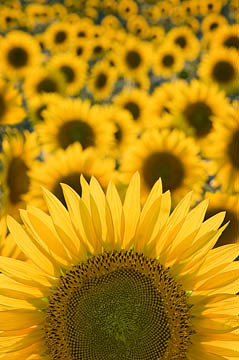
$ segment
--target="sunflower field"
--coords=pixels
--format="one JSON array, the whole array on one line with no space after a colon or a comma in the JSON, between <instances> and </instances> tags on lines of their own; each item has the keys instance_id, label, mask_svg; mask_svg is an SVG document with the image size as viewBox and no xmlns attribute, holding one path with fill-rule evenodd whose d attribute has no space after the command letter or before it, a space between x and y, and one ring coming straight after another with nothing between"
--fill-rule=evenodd
<instances>
[{"instance_id":1,"label":"sunflower field","mask_svg":"<svg viewBox=\"0 0 239 360\"><path fill-rule=\"evenodd\" d=\"M239 0L0 0L0 360L234 360L239 359L239 52Z\"/></svg>"}]
</instances>

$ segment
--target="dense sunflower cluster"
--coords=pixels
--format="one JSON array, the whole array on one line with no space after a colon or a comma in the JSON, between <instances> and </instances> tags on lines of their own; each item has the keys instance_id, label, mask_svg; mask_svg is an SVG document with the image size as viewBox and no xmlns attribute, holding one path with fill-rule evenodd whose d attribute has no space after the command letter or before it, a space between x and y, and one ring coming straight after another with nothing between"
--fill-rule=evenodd
<instances>
[{"instance_id":1,"label":"dense sunflower cluster","mask_svg":"<svg viewBox=\"0 0 239 360\"><path fill-rule=\"evenodd\" d=\"M44 358L50 360L232 360L239 357L239 306L238 302L239 278L238 256L239 230L239 1L233 0L1 0L0 5L0 360L31 360Z\"/></svg>"}]
</instances>

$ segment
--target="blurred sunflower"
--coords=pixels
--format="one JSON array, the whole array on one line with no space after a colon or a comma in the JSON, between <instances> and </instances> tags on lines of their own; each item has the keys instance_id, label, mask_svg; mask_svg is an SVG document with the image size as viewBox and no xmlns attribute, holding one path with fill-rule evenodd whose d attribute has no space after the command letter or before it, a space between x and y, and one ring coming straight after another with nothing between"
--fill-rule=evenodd
<instances>
[{"instance_id":1,"label":"blurred sunflower","mask_svg":"<svg viewBox=\"0 0 239 360\"><path fill-rule=\"evenodd\" d=\"M93 36L93 29L94 25L93 21L87 18L82 18L80 21L75 23L73 28L72 29L72 36L75 37L74 42L78 40L79 39L86 39L89 41Z\"/></svg>"},{"instance_id":2,"label":"blurred sunflower","mask_svg":"<svg viewBox=\"0 0 239 360\"><path fill-rule=\"evenodd\" d=\"M91 53L91 45L89 41L88 41L84 38L80 39L78 39L74 42L74 46L73 47L71 50L78 58L84 60L84 61L88 61L90 57Z\"/></svg>"},{"instance_id":3,"label":"blurred sunflower","mask_svg":"<svg viewBox=\"0 0 239 360\"><path fill-rule=\"evenodd\" d=\"M24 94L27 99L44 94L44 93L49 94L55 94L64 95L66 88L66 81L64 76L61 72L56 70L57 69L52 69L48 67L41 67L35 69L31 71L29 75L25 80L23 86Z\"/></svg>"},{"instance_id":4,"label":"blurred sunflower","mask_svg":"<svg viewBox=\"0 0 239 360\"><path fill-rule=\"evenodd\" d=\"M228 244L239 243L239 197L235 195L230 196L227 194L218 192L212 193L207 192L205 195L206 198L209 199L209 206L207 210L205 219L207 219L222 211L226 211L226 215L224 220L222 224L223 225L229 222L229 224L220 237L214 247L216 247Z\"/></svg>"},{"instance_id":5,"label":"blurred sunflower","mask_svg":"<svg viewBox=\"0 0 239 360\"><path fill-rule=\"evenodd\" d=\"M19 30L20 31L15 30L8 33L1 41L0 68L0 72L5 76L11 79L17 78L24 77L29 74L30 69L40 67L42 59L40 46L34 37L27 33Z\"/></svg>"},{"instance_id":6,"label":"blurred sunflower","mask_svg":"<svg viewBox=\"0 0 239 360\"><path fill-rule=\"evenodd\" d=\"M121 18L122 17L124 19L128 19L134 15L137 15L138 13L138 7L137 3L133 0L120 0L118 4L117 11Z\"/></svg>"},{"instance_id":7,"label":"blurred sunflower","mask_svg":"<svg viewBox=\"0 0 239 360\"><path fill-rule=\"evenodd\" d=\"M123 205L114 186L111 182L105 196L97 181L93 178L88 186L86 182L81 197L67 185L62 185L69 213L50 191L44 190L44 197L50 215L33 207L21 212L23 225L8 217L8 225L12 235L19 247L31 260L31 264L4 257L0 257L0 269L8 280L9 293L1 296L1 354L18 358L29 357L68 360L79 358L110 360L113 356L118 359L176 359L226 359L239 357L237 325L239 308L237 295L239 263L233 261L238 254L238 244L211 250L224 228L218 229L224 218L224 212L202 222L208 204L204 201L190 212L190 196L185 197L170 216L170 196L168 192L163 195L159 180L155 185L144 207L140 208L139 176L132 178Z\"/></svg>"},{"instance_id":8,"label":"blurred sunflower","mask_svg":"<svg viewBox=\"0 0 239 360\"><path fill-rule=\"evenodd\" d=\"M214 43L214 41L217 41L217 37L215 37L215 32L216 32L222 27L227 24L227 18L222 15L215 13L214 13L207 15L202 21L201 28L204 36L207 40L212 41L212 46Z\"/></svg>"},{"instance_id":9,"label":"blurred sunflower","mask_svg":"<svg viewBox=\"0 0 239 360\"><path fill-rule=\"evenodd\" d=\"M45 43L46 41L47 48L53 52L57 52L58 51L60 52L68 49L72 46L73 42L73 27L69 22L65 21L61 21L50 24L45 31Z\"/></svg>"},{"instance_id":10,"label":"blurred sunflower","mask_svg":"<svg viewBox=\"0 0 239 360\"><path fill-rule=\"evenodd\" d=\"M0 30L4 32L9 31L24 25L26 19L25 15L21 10L8 7L9 6L1 6L0 17Z\"/></svg>"},{"instance_id":11,"label":"blurred sunflower","mask_svg":"<svg viewBox=\"0 0 239 360\"><path fill-rule=\"evenodd\" d=\"M16 88L15 90L11 84L5 81L0 78L0 126L6 124L14 124L18 123L22 121L26 115L26 113L22 105L22 98L19 92L18 92Z\"/></svg>"},{"instance_id":12,"label":"blurred sunflower","mask_svg":"<svg viewBox=\"0 0 239 360\"><path fill-rule=\"evenodd\" d=\"M225 117L230 111L230 104L223 91L220 91L216 85L207 85L198 80L193 79L189 85L182 88L180 92L178 92L171 106L175 117L174 116L173 122L174 126L178 127L185 131L187 135L194 136L200 143L202 151L204 147L203 145L207 142L208 137L212 130L214 121L216 121L215 117Z\"/></svg>"},{"instance_id":13,"label":"blurred sunflower","mask_svg":"<svg viewBox=\"0 0 239 360\"><path fill-rule=\"evenodd\" d=\"M122 91L116 96L114 97L113 102L117 105L123 109L128 111L134 122L140 130L145 126L150 119L148 119L148 112L150 104L150 98L146 91L135 88L131 89L126 88Z\"/></svg>"},{"instance_id":14,"label":"blurred sunflower","mask_svg":"<svg viewBox=\"0 0 239 360\"><path fill-rule=\"evenodd\" d=\"M110 64L106 61L99 61L91 70L91 71L87 85L95 100L102 100L108 98L112 93L115 86L115 84L117 80L117 72L114 67L110 66Z\"/></svg>"},{"instance_id":15,"label":"blurred sunflower","mask_svg":"<svg viewBox=\"0 0 239 360\"><path fill-rule=\"evenodd\" d=\"M115 127L114 138L114 143L112 146L111 152L114 156L118 158L122 156L123 152L124 151L135 142L138 134L138 129L131 117L129 113L125 110L115 105L110 105L112 106L107 107L105 114L106 119L113 123Z\"/></svg>"},{"instance_id":16,"label":"blurred sunflower","mask_svg":"<svg viewBox=\"0 0 239 360\"><path fill-rule=\"evenodd\" d=\"M128 18L127 23L127 30L135 36L141 39L145 39L147 38L149 34L150 28L144 16L140 15L136 15Z\"/></svg>"},{"instance_id":17,"label":"blurred sunflower","mask_svg":"<svg viewBox=\"0 0 239 360\"><path fill-rule=\"evenodd\" d=\"M87 65L86 61L80 60L77 56L70 52L66 52L64 53L58 53L55 55L53 55L48 63L48 65L54 73L55 69L64 75L66 85L65 90L67 95L76 95L81 90L85 83L87 71Z\"/></svg>"},{"instance_id":18,"label":"blurred sunflower","mask_svg":"<svg viewBox=\"0 0 239 360\"><path fill-rule=\"evenodd\" d=\"M124 44L116 46L114 50L117 52L120 62L120 66L119 70L123 77L129 77L134 79L137 78L137 75L144 71L148 70L149 66L151 63L151 48L148 44L133 37L128 36Z\"/></svg>"},{"instance_id":19,"label":"blurred sunflower","mask_svg":"<svg viewBox=\"0 0 239 360\"><path fill-rule=\"evenodd\" d=\"M221 186L222 190L226 192L237 193L239 192L239 119L239 109L233 108L230 115L224 118L219 119L214 125L214 129L208 140L208 144L205 147L205 153L208 158L212 161L210 172L211 175L216 175L216 184Z\"/></svg>"},{"instance_id":20,"label":"blurred sunflower","mask_svg":"<svg viewBox=\"0 0 239 360\"><path fill-rule=\"evenodd\" d=\"M192 138L186 138L183 132L176 130L171 131L165 129L160 132L156 130L149 130L144 133L140 139L126 151L122 159L122 165L120 169L124 176L123 182L127 183L134 172L139 171L142 183L142 201L144 201L158 178L161 177L164 190L170 190L174 207L188 191L193 190L194 194L193 202L200 198L206 179L205 165L199 156L199 149L195 142Z\"/></svg>"},{"instance_id":21,"label":"blurred sunflower","mask_svg":"<svg viewBox=\"0 0 239 360\"><path fill-rule=\"evenodd\" d=\"M200 49L200 43L196 36L194 34L188 27L184 26L179 26L181 27L176 27L170 30L167 35L166 41L172 42L173 46L176 46L181 52L183 57L191 61L196 59L198 56Z\"/></svg>"},{"instance_id":22,"label":"blurred sunflower","mask_svg":"<svg viewBox=\"0 0 239 360\"><path fill-rule=\"evenodd\" d=\"M100 150L100 149L105 150L109 148L113 142L114 127L112 123L106 121L104 117L104 112L102 107L95 106L91 107L89 102L78 99L66 99L60 101L57 107L51 105L45 112L45 122L36 126L40 141L44 149L50 152L57 150L58 148L65 149L75 142L79 142L84 150L89 147L95 147Z\"/></svg>"},{"instance_id":23,"label":"blurred sunflower","mask_svg":"<svg viewBox=\"0 0 239 360\"><path fill-rule=\"evenodd\" d=\"M47 25L54 19L54 11L51 6L40 4L32 3L28 5L27 5L24 10L26 17L26 22L29 29L31 30L38 26L42 26Z\"/></svg>"},{"instance_id":24,"label":"blurred sunflower","mask_svg":"<svg viewBox=\"0 0 239 360\"><path fill-rule=\"evenodd\" d=\"M239 24L235 24L233 25L226 25L221 27L217 33L217 35L212 43L213 47L217 48L218 47L223 47L227 49L234 49L238 51L239 51Z\"/></svg>"},{"instance_id":25,"label":"blurred sunflower","mask_svg":"<svg viewBox=\"0 0 239 360\"><path fill-rule=\"evenodd\" d=\"M198 68L198 74L200 78L204 81L208 83L215 83L223 89L228 93L232 93L238 90L239 86L239 77L238 56L238 52L234 49L229 49L217 48L204 56Z\"/></svg>"},{"instance_id":26,"label":"blurred sunflower","mask_svg":"<svg viewBox=\"0 0 239 360\"><path fill-rule=\"evenodd\" d=\"M198 5L200 9L200 12L201 16L204 16L211 13L220 13L221 9L222 9L224 0L206 0L202 1L197 1Z\"/></svg>"},{"instance_id":27,"label":"blurred sunflower","mask_svg":"<svg viewBox=\"0 0 239 360\"><path fill-rule=\"evenodd\" d=\"M110 159L102 159L96 149L90 148L83 150L79 143L74 143L65 150L59 150L54 154L46 158L45 162L40 162L36 160L33 164L29 173L30 184L29 188L29 192L25 195L24 199L27 203L38 207L47 211L42 195L41 187L43 186L48 189L66 206L66 205L60 183L67 184L81 196L85 182L90 180L91 176L95 177L104 189L114 174L114 161ZM82 174L85 179L80 179Z\"/></svg>"},{"instance_id":28,"label":"blurred sunflower","mask_svg":"<svg viewBox=\"0 0 239 360\"><path fill-rule=\"evenodd\" d=\"M34 125L45 120L44 116L44 112L48 107L50 105L58 106L59 102L63 99L60 95L53 93L43 93L42 95L30 97L27 104L28 105L29 113L29 117L32 122Z\"/></svg>"},{"instance_id":29,"label":"blurred sunflower","mask_svg":"<svg viewBox=\"0 0 239 360\"><path fill-rule=\"evenodd\" d=\"M12 133L8 134L3 137L2 146L3 151L0 155L0 158L2 166L2 171L0 177L0 183L2 192L1 203L1 215L9 214L17 218L19 217L19 208L25 208L25 203L22 197L29 189L29 182L28 171L30 168L34 159L39 154L39 148L36 139L37 136L35 132L31 133L25 131L24 134L20 133Z\"/></svg>"},{"instance_id":30,"label":"blurred sunflower","mask_svg":"<svg viewBox=\"0 0 239 360\"><path fill-rule=\"evenodd\" d=\"M107 53L108 52L111 45L107 37L100 36L102 37L96 37L90 40L90 47L91 51L90 58L97 60L104 57Z\"/></svg>"},{"instance_id":31,"label":"blurred sunflower","mask_svg":"<svg viewBox=\"0 0 239 360\"><path fill-rule=\"evenodd\" d=\"M157 50L158 51L154 54L153 63L153 70L155 74L161 76L165 78L168 78L182 70L184 65L184 56L182 55L182 51L181 51L175 46L171 47L173 46L165 41Z\"/></svg>"}]
</instances>

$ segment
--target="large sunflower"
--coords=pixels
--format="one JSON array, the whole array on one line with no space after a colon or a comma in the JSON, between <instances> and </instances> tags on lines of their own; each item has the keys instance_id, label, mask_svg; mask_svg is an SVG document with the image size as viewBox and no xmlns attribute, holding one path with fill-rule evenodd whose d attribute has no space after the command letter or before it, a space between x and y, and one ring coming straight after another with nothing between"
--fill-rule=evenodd
<instances>
[{"instance_id":1,"label":"large sunflower","mask_svg":"<svg viewBox=\"0 0 239 360\"><path fill-rule=\"evenodd\" d=\"M0 78L0 125L7 124L14 124L18 123L22 121L26 115L26 113L24 109L21 105L22 101L22 98L20 94L17 90L18 89L14 89L12 85L5 81Z\"/></svg>"},{"instance_id":2,"label":"large sunflower","mask_svg":"<svg viewBox=\"0 0 239 360\"><path fill-rule=\"evenodd\" d=\"M110 147L114 140L113 134L115 129L112 123L111 123L104 118L104 109L97 105L90 107L90 103L87 101L82 101L79 99L67 99L60 101L57 107L51 106L44 112L45 122L37 126L37 129L41 143L46 150L51 152L59 148L65 149L70 145L78 141L84 149L91 147L95 147L99 149L106 149Z\"/></svg>"},{"instance_id":3,"label":"large sunflower","mask_svg":"<svg viewBox=\"0 0 239 360\"><path fill-rule=\"evenodd\" d=\"M29 72L32 68L40 66L42 60L41 51L40 47L37 41L34 37L27 33L22 31L13 31L8 33L6 37L1 40L0 70L0 72L6 76L11 79L16 78L25 77Z\"/></svg>"},{"instance_id":4,"label":"large sunflower","mask_svg":"<svg viewBox=\"0 0 239 360\"><path fill-rule=\"evenodd\" d=\"M125 153L122 160L122 165L120 169L124 175L123 180L127 183L134 172L139 171L142 182L142 200L143 202L152 188L156 180L161 176L164 189L170 190L172 194L173 206L179 202L182 196L192 189L194 190L194 200L200 198L202 192L202 188L206 179L205 166L199 156L199 149L192 138L186 138L183 132L176 129L172 131L165 129L160 132L154 129L145 132L139 140L128 149Z\"/></svg>"},{"instance_id":5,"label":"large sunflower","mask_svg":"<svg viewBox=\"0 0 239 360\"><path fill-rule=\"evenodd\" d=\"M17 218L19 217L19 208L26 207L22 197L29 189L29 182L28 171L30 168L33 160L38 154L39 150L36 139L36 133L28 133L27 130L24 134L18 133L8 134L3 137L2 146L3 151L0 155L0 160L2 164L2 172L0 178L0 184L2 189L1 206L1 215L9 214Z\"/></svg>"},{"instance_id":6,"label":"large sunflower","mask_svg":"<svg viewBox=\"0 0 239 360\"><path fill-rule=\"evenodd\" d=\"M8 284L9 292L0 297L1 309L0 326L1 330L0 353L11 359L36 358L69 360L78 359L184 360L215 359L228 360L239 356L238 319L239 305L237 296L239 263L233 261L238 254L238 245L230 245L211 250L225 227L218 229L224 218L224 213L220 213L203 223L208 201L203 202L190 212L190 194L185 197L170 216L170 192L162 194L160 180L155 184L142 210L140 206L139 174L132 178L123 206L113 183L109 184L106 197L94 177L85 187L81 198L68 185L62 185L68 210L48 190L43 191L50 216L34 207L20 213L24 225L19 224L13 219L8 217L8 225L14 239L20 248L33 263L27 263L4 257L0 257L0 268Z\"/></svg>"},{"instance_id":7,"label":"large sunflower","mask_svg":"<svg viewBox=\"0 0 239 360\"><path fill-rule=\"evenodd\" d=\"M80 180L82 174L88 182L91 176L94 176L104 189L106 188L110 180L113 176L115 164L114 160L110 159L103 159L95 149L89 148L84 151L79 143L75 143L64 150L59 150L54 154L46 158L45 162L40 162L36 160L33 164L29 176L30 183L29 190L24 199L27 203L38 207L42 209L46 210L45 204L42 196L41 187L43 186L49 190L66 206L61 188L60 183L64 183L72 187L77 193L81 195L83 183Z\"/></svg>"},{"instance_id":8,"label":"large sunflower","mask_svg":"<svg viewBox=\"0 0 239 360\"><path fill-rule=\"evenodd\" d=\"M239 109L232 108L231 114L225 118L220 120L215 123L213 132L212 133L208 140L207 146L205 146L205 154L212 162L210 171L211 175L216 175L216 184L221 186L222 190L226 192L239 192L239 120Z\"/></svg>"}]
</instances>

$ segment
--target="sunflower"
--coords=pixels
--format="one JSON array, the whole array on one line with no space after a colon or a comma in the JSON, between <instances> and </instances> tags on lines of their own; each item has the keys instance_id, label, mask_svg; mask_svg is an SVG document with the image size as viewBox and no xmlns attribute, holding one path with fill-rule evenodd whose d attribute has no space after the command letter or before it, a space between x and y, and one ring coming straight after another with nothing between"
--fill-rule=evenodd
<instances>
[{"instance_id":1,"label":"sunflower","mask_svg":"<svg viewBox=\"0 0 239 360\"><path fill-rule=\"evenodd\" d=\"M211 13L220 13L223 5L224 0L204 0L203 2L201 1L198 2L198 6L200 7L200 13L203 17L204 16Z\"/></svg>"},{"instance_id":2,"label":"sunflower","mask_svg":"<svg viewBox=\"0 0 239 360\"><path fill-rule=\"evenodd\" d=\"M44 114L44 110L46 110L49 106L50 105L58 106L59 102L63 99L62 98L61 96L57 94L52 93L54 94L43 93L43 94L29 98L28 105L27 103L29 110L29 117L33 124L36 124L45 120Z\"/></svg>"},{"instance_id":3,"label":"sunflower","mask_svg":"<svg viewBox=\"0 0 239 360\"><path fill-rule=\"evenodd\" d=\"M141 39L143 39L147 38L149 34L150 28L144 16L140 15L136 15L128 18L127 23L127 28L129 32L138 37Z\"/></svg>"},{"instance_id":4,"label":"sunflower","mask_svg":"<svg viewBox=\"0 0 239 360\"><path fill-rule=\"evenodd\" d=\"M116 105L112 105L107 108L105 113L105 117L114 124L115 128L114 137L115 141L112 147L111 151L114 156L118 158L122 156L123 151L124 151L135 142L138 134L138 129L127 110L122 109Z\"/></svg>"},{"instance_id":5,"label":"sunflower","mask_svg":"<svg viewBox=\"0 0 239 360\"><path fill-rule=\"evenodd\" d=\"M19 208L23 208L25 204L22 198L23 194L27 193L29 189L29 182L28 171L30 168L34 159L38 154L39 150L36 139L37 136L35 132L31 133L25 131L23 134L14 132L4 135L2 143L2 153L0 154L0 158L2 166L2 172L0 177L0 181L2 193L1 202L1 215L9 214L17 218L19 217Z\"/></svg>"},{"instance_id":6,"label":"sunflower","mask_svg":"<svg viewBox=\"0 0 239 360\"><path fill-rule=\"evenodd\" d=\"M51 6L52 10L53 9L55 17L59 20L63 20L63 19L67 14L67 9L63 4L57 3L52 3Z\"/></svg>"},{"instance_id":7,"label":"sunflower","mask_svg":"<svg viewBox=\"0 0 239 360\"><path fill-rule=\"evenodd\" d=\"M111 32L112 30L113 29L118 29L122 27L121 23L117 17L113 15L108 15L104 17L101 22L101 26L110 30Z\"/></svg>"},{"instance_id":8,"label":"sunflower","mask_svg":"<svg viewBox=\"0 0 239 360\"><path fill-rule=\"evenodd\" d=\"M216 247L228 244L239 243L239 200L238 196L234 195L230 195L223 193L218 192L212 193L207 192L205 195L205 198L209 199L209 206L206 213L206 219L222 211L226 211L226 215L224 220L223 225L229 222L229 224L217 242L214 247Z\"/></svg>"},{"instance_id":9,"label":"sunflower","mask_svg":"<svg viewBox=\"0 0 239 360\"><path fill-rule=\"evenodd\" d=\"M81 90L84 85L86 78L87 70L87 66L86 62L80 59L75 55L70 52L64 53L58 53L50 58L50 62L49 60L48 65L54 73L55 69L64 75L66 83L66 93L69 95L76 95Z\"/></svg>"},{"instance_id":10,"label":"sunflower","mask_svg":"<svg viewBox=\"0 0 239 360\"><path fill-rule=\"evenodd\" d=\"M90 177L94 176L105 190L109 181L114 175L114 170L115 162L110 159L102 159L96 149L90 148L83 150L79 143L74 143L65 150L59 150L54 154L47 157L44 163L36 160L33 165L29 174L30 183L29 190L24 199L27 203L38 207L44 210L47 210L42 196L41 187L43 186L49 190L66 206L60 183L64 183L70 186L80 195L84 186L84 182L80 175L83 175L85 180L89 181Z\"/></svg>"},{"instance_id":11,"label":"sunflower","mask_svg":"<svg viewBox=\"0 0 239 360\"><path fill-rule=\"evenodd\" d=\"M20 31L12 31L7 34L6 37L1 40L1 47L0 64L1 72L7 77L11 79L16 78L24 77L29 74L29 72L32 68L36 68L40 66L42 60L40 47L38 43L34 37L27 33L19 30Z\"/></svg>"},{"instance_id":12,"label":"sunflower","mask_svg":"<svg viewBox=\"0 0 239 360\"><path fill-rule=\"evenodd\" d=\"M95 147L99 149L105 150L109 148L113 142L114 126L104 119L104 110L96 105L91 108L89 102L78 99L66 99L59 102L58 107L53 106L49 107L44 113L45 119L44 123L37 125L36 129L39 133L39 137L44 149L50 152L59 149L57 148L65 149L75 142L79 142L84 150L89 147Z\"/></svg>"},{"instance_id":13,"label":"sunflower","mask_svg":"<svg viewBox=\"0 0 239 360\"><path fill-rule=\"evenodd\" d=\"M185 195L191 188L194 192L194 201L200 198L206 178L205 166L199 155L199 149L195 142L192 138L186 138L183 132L176 130L171 131L167 129L160 131L153 129L145 132L142 136L124 155L122 161L122 165L120 169L124 176L123 182L127 183L134 172L139 171L141 178L143 190L142 201L144 201L152 188L156 180L161 177L164 190L170 190L172 195L173 206L179 202L181 197Z\"/></svg>"},{"instance_id":14,"label":"sunflower","mask_svg":"<svg viewBox=\"0 0 239 360\"><path fill-rule=\"evenodd\" d=\"M148 112L150 104L150 98L146 91L139 89L134 88L132 89L128 89L126 88L118 94L113 100L114 103L123 109L128 111L131 116L132 119L135 123L139 129L139 130L150 121L148 118Z\"/></svg>"},{"instance_id":15,"label":"sunflower","mask_svg":"<svg viewBox=\"0 0 239 360\"><path fill-rule=\"evenodd\" d=\"M151 62L151 48L149 45L142 41L130 36L129 35L124 44L116 46L114 50L115 50L119 57L120 64L120 68L119 70L124 77L129 77L135 79L137 75L144 71L148 70Z\"/></svg>"},{"instance_id":16,"label":"sunflower","mask_svg":"<svg viewBox=\"0 0 239 360\"><path fill-rule=\"evenodd\" d=\"M207 146L205 146L205 153L208 158L212 161L210 173L212 175L216 175L216 185L221 186L222 190L226 192L237 193L239 192L239 156L238 158L239 150L239 109L233 108L230 115L224 118L219 119L214 125L214 129L210 137L209 137Z\"/></svg>"},{"instance_id":17,"label":"sunflower","mask_svg":"<svg viewBox=\"0 0 239 360\"><path fill-rule=\"evenodd\" d=\"M1 6L0 17L0 30L4 32L12 30L16 28L24 25L26 19L24 14L21 10L7 7L8 6Z\"/></svg>"},{"instance_id":18,"label":"sunflower","mask_svg":"<svg viewBox=\"0 0 239 360\"><path fill-rule=\"evenodd\" d=\"M225 117L230 111L230 104L223 91L220 91L216 85L207 85L198 80L193 79L189 85L182 88L180 92L178 92L171 106L175 116L173 121L175 126L183 129L186 133L188 135L194 136L200 143L202 148L213 128L213 123L216 121L215 118L220 117Z\"/></svg>"},{"instance_id":19,"label":"sunflower","mask_svg":"<svg viewBox=\"0 0 239 360\"><path fill-rule=\"evenodd\" d=\"M171 29L167 35L167 39L166 41L172 42L173 46L175 46L181 51L184 58L189 60L191 61L196 59L199 53L200 49L200 45L199 41L193 33L188 27L184 26L182 26L175 28Z\"/></svg>"},{"instance_id":20,"label":"sunflower","mask_svg":"<svg viewBox=\"0 0 239 360\"><path fill-rule=\"evenodd\" d=\"M112 93L115 86L115 84L117 80L117 72L114 67L110 66L110 64L106 61L99 61L91 70L91 72L89 76L88 86L95 100L102 100L108 98Z\"/></svg>"},{"instance_id":21,"label":"sunflower","mask_svg":"<svg viewBox=\"0 0 239 360\"><path fill-rule=\"evenodd\" d=\"M140 207L139 175L135 175L131 182L123 205L113 183L109 184L106 196L94 177L83 189L81 197L67 185L62 185L68 211L49 190L44 189L44 197L50 215L34 207L21 212L23 226L9 216L8 225L14 239L21 250L32 260L31 264L4 257L0 257L0 268L8 285L9 292L1 296L1 324L0 353L13 358L40 358L68 360L75 359L154 359L170 360L175 359L217 359L228 360L239 356L237 325L239 308L237 295L239 263L233 261L238 254L238 245L231 245L211 250L224 228L218 229L224 218L224 213L220 213L203 223L203 219L207 206L205 200L190 212L190 194L184 198L170 216L170 193L162 193L159 180L155 185L142 211Z\"/></svg>"},{"instance_id":22,"label":"sunflower","mask_svg":"<svg viewBox=\"0 0 239 360\"><path fill-rule=\"evenodd\" d=\"M217 33L217 37L215 37L214 42L212 42L213 47L222 47L228 49L234 49L238 51L239 51L239 24L234 24L232 25L226 25L221 27Z\"/></svg>"},{"instance_id":23,"label":"sunflower","mask_svg":"<svg viewBox=\"0 0 239 360\"><path fill-rule=\"evenodd\" d=\"M165 35L165 31L163 27L161 26L151 26L150 29L149 34L149 38L153 43L154 46L155 44L155 48L164 41Z\"/></svg>"},{"instance_id":24,"label":"sunflower","mask_svg":"<svg viewBox=\"0 0 239 360\"><path fill-rule=\"evenodd\" d=\"M208 83L215 83L217 84L228 93L234 92L238 90L239 79L238 56L238 52L234 49L227 49L219 48L211 51L203 57L202 61L199 66L198 70L198 74L200 78L204 81Z\"/></svg>"},{"instance_id":25,"label":"sunflower","mask_svg":"<svg viewBox=\"0 0 239 360\"><path fill-rule=\"evenodd\" d=\"M74 43L74 45L71 50L78 58L84 60L84 61L88 61L91 55L91 45L90 41L86 41L88 40L84 38L79 38L81 39L77 39Z\"/></svg>"},{"instance_id":26,"label":"sunflower","mask_svg":"<svg viewBox=\"0 0 239 360\"><path fill-rule=\"evenodd\" d=\"M172 47L171 43L165 42L157 49L157 51L154 56L153 61L153 70L155 74L163 77L168 78L182 70L184 65L184 56L183 56L181 51L176 47Z\"/></svg>"},{"instance_id":27,"label":"sunflower","mask_svg":"<svg viewBox=\"0 0 239 360\"><path fill-rule=\"evenodd\" d=\"M42 26L46 25L51 22L54 18L54 11L51 6L49 6L41 4L32 3L32 4L27 5L24 10L26 15L28 28L33 29L38 26Z\"/></svg>"},{"instance_id":28,"label":"sunflower","mask_svg":"<svg viewBox=\"0 0 239 360\"><path fill-rule=\"evenodd\" d=\"M195 17L191 16L189 17L187 17L184 22L184 25L188 27L195 33L197 33L200 29L201 25L199 21Z\"/></svg>"},{"instance_id":29,"label":"sunflower","mask_svg":"<svg viewBox=\"0 0 239 360\"><path fill-rule=\"evenodd\" d=\"M52 24L46 29L45 34L45 41L47 45L47 48L51 50L52 52L56 52L58 51L60 52L69 49L71 45L72 47L73 37L73 27L69 22L65 21L59 21L61 22L56 22Z\"/></svg>"},{"instance_id":30,"label":"sunflower","mask_svg":"<svg viewBox=\"0 0 239 360\"><path fill-rule=\"evenodd\" d=\"M94 26L93 21L88 18L82 18L80 21L75 23L73 28L72 31L72 37L73 35L75 39L73 40L75 41L79 39L86 39L89 41L93 36L93 30Z\"/></svg>"},{"instance_id":31,"label":"sunflower","mask_svg":"<svg viewBox=\"0 0 239 360\"><path fill-rule=\"evenodd\" d=\"M129 19L131 16L136 15L137 15L138 11L138 7L137 3L133 0L120 0L118 4L117 11L120 16L124 19Z\"/></svg>"},{"instance_id":32,"label":"sunflower","mask_svg":"<svg viewBox=\"0 0 239 360\"><path fill-rule=\"evenodd\" d=\"M106 37L101 36L99 37L96 36L96 37L90 40L90 46L91 52L90 57L95 60L97 60L104 57L107 53L108 52L111 45L108 38Z\"/></svg>"},{"instance_id":33,"label":"sunflower","mask_svg":"<svg viewBox=\"0 0 239 360\"><path fill-rule=\"evenodd\" d=\"M159 129L161 128L170 127L172 122L171 103L172 102L167 91L165 91L163 86L161 86L156 88L151 97L150 100L149 112L147 118L147 126L148 128L153 127L155 127ZM176 83L173 88L176 89Z\"/></svg>"},{"instance_id":34,"label":"sunflower","mask_svg":"<svg viewBox=\"0 0 239 360\"><path fill-rule=\"evenodd\" d=\"M26 113L24 109L21 105L22 101L22 97L16 89L14 89L12 85L5 81L0 78L0 126L4 124L14 124L18 123L22 121L26 115Z\"/></svg>"},{"instance_id":35,"label":"sunflower","mask_svg":"<svg viewBox=\"0 0 239 360\"><path fill-rule=\"evenodd\" d=\"M227 23L227 22L226 18L222 15L214 13L208 15L203 19L201 27L203 34L206 39L212 40L212 46L215 40L216 41L217 41L217 37L215 37L215 32L216 32Z\"/></svg>"},{"instance_id":36,"label":"sunflower","mask_svg":"<svg viewBox=\"0 0 239 360\"><path fill-rule=\"evenodd\" d=\"M31 71L29 76L25 79L23 87L24 93L27 99L44 94L44 93L49 94L55 94L64 95L66 88L66 81L64 76L61 72L56 70L57 69L52 69L48 67L41 67L35 69Z\"/></svg>"}]
</instances>

